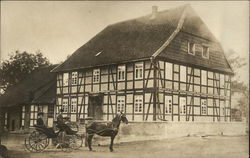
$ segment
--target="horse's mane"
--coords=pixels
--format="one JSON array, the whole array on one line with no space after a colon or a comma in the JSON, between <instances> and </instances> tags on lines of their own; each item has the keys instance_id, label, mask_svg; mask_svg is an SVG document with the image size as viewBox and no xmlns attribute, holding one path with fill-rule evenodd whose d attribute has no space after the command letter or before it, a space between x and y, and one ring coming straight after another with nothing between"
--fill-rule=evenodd
<instances>
[{"instance_id":1,"label":"horse's mane","mask_svg":"<svg viewBox=\"0 0 250 158\"><path fill-rule=\"evenodd\" d=\"M118 113L112 120L113 123L118 121L119 117Z\"/></svg>"}]
</instances>

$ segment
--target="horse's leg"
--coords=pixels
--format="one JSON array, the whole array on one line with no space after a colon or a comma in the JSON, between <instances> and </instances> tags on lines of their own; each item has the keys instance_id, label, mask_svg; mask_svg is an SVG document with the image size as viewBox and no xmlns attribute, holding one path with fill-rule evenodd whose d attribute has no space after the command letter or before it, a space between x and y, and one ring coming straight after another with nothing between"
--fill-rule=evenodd
<instances>
[{"instance_id":1,"label":"horse's leg","mask_svg":"<svg viewBox=\"0 0 250 158\"><path fill-rule=\"evenodd\" d=\"M95 134L88 134L88 138L87 136L88 142L88 146L90 151L92 151L91 142L92 144L92 139L94 135Z\"/></svg>"},{"instance_id":2,"label":"horse's leg","mask_svg":"<svg viewBox=\"0 0 250 158\"><path fill-rule=\"evenodd\" d=\"M110 148L110 152L114 151L113 150L113 142L116 135L112 135L111 138Z\"/></svg>"}]
</instances>

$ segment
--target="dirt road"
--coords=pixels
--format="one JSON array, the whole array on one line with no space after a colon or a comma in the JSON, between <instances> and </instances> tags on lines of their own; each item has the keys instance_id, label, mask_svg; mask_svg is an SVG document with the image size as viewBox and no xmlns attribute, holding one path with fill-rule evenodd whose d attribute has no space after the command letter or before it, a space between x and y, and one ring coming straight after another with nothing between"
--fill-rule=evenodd
<instances>
[{"instance_id":1,"label":"dirt road","mask_svg":"<svg viewBox=\"0 0 250 158\"><path fill-rule=\"evenodd\" d=\"M10 150L10 158L134 158L132 157L139 158L197 158L248 158L248 136L211 136L207 137L193 136L191 137L186 137L149 141L145 141L115 144L113 153L109 152L108 146L93 146L94 151L90 152L85 146L76 151L69 153L62 152L61 150L52 148L48 149L41 153L30 153L24 150L22 144L14 144L8 147Z\"/></svg>"}]
</instances>

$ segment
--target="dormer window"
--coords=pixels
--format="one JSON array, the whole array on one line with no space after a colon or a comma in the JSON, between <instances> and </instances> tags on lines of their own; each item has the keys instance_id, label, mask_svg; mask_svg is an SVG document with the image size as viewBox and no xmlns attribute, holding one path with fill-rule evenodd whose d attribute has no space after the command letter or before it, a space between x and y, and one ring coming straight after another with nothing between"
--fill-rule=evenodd
<instances>
[{"instance_id":1,"label":"dormer window","mask_svg":"<svg viewBox=\"0 0 250 158\"><path fill-rule=\"evenodd\" d=\"M202 46L202 57L208 59L209 59L209 47L205 46Z\"/></svg>"},{"instance_id":2,"label":"dormer window","mask_svg":"<svg viewBox=\"0 0 250 158\"><path fill-rule=\"evenodd\" d=\"M195 43L189 42L188 43L188 54L195 55L195 45L196 47Z\"/></svg>"}]
</instances>

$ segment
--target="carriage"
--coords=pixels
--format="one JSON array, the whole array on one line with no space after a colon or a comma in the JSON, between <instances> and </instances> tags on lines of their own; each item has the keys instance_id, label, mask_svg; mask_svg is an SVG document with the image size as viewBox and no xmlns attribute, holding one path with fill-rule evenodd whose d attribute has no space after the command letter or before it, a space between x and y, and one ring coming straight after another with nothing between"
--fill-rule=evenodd
<instances>
[{"instance_id":1,"label":"carriage","mask_svg":"<svg viewBox=\"0 0 250 158\"><path fill-rule=\"evenodd\" d=\"M31 132L29 136L25 138L25 148L31 152L41 152L47 148L49 144L49 140L50 138L54 139L57 143L56 144L57 147L62 149L64 151L71 151L77 149L81 147L83 143L83 139L81 135L77 134L78 130L79 130L78 125L74 124L70 124L71 130L67 132L66 130L66 135L64 141L60 140L60 133L62 133L62 129L57 132L53 132L55 131L51 128L43 128L36 126L36 130L32 132ZM114 117L111 122L105 122L101 121L101 122L95 120L89 119L85 119L86 123L85 124L86 133L85 134L86 145L88 145L90 151L91 149L92 151L91 143L92 145L92 139L95 134L99 135L100 136L109 137L111 138L111 142L109 147L111 152L113 151L113 143L114 139L118 133L119 129L120 123L123 122L127 124L128 122L126 115L121 112Z\"/></svg>"},{"instance_id":2,"label":"carriage","mask_svg":"<svg viewBox=\"0 0 250 158\"><path fill-rule=\"evenodd\" d=\"M70 151L78 149L82 146L83 142L83 139L81 135L77 134L78 130L78 126L76 125L71 125L70 131L66 131L66 135L65 135L63 140L61 136L63 131L64 130L58 130L56 133L53 128L47 128L43 127L35 126L35 130L28 135L25 139L24 141L25 147L28 151L33 152L41 152L45 150L49 145L50 139L52 139L57 148L59 148L63 151Z\"/></svg>"}]
</instances>

